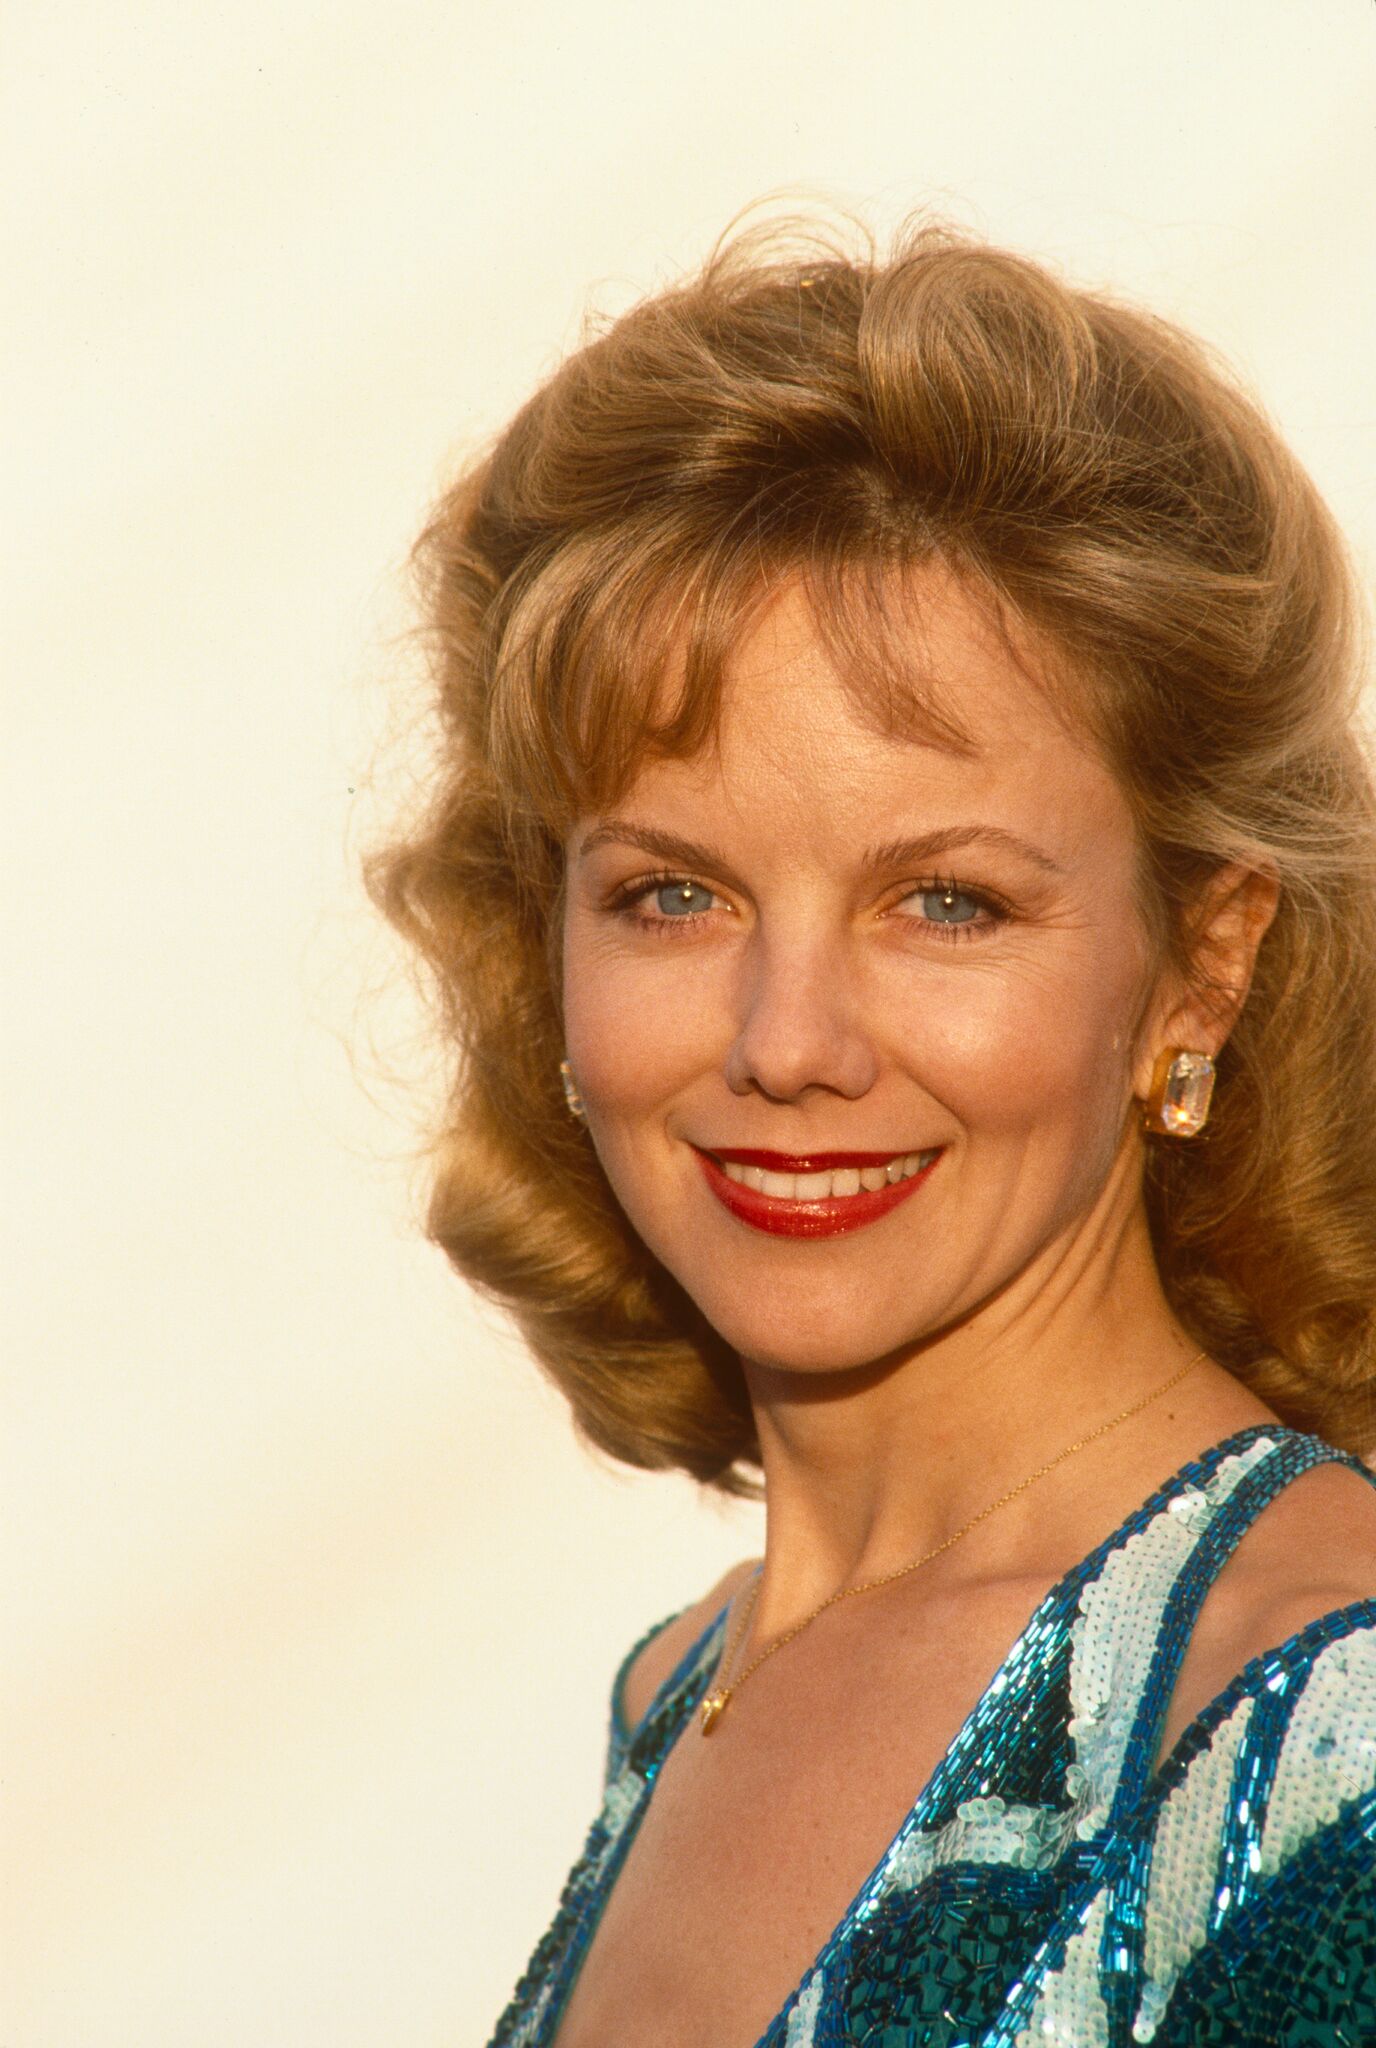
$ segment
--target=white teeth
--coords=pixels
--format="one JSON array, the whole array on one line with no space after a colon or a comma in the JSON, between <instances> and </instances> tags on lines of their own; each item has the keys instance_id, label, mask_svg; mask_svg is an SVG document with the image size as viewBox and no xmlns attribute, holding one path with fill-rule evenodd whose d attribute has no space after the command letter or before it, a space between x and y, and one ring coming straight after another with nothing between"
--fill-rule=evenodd
<instances>
[{"instance_id":1,"label":"white teeth","mask_svg":"<svg viewBox=\"0 0 1376 2048\"><path fill-rule=\"evenodd\" d=\"M897 1156L881 1167L836 1169L830 1172L796 1175L773 1173L736 1162L722 1162L722 1169L730 1181L777 1199L811 1201L853 1196L864 1190L873 1192L911 1177L937 1156L934 1151Z\"/></svg>"}]
</instances>

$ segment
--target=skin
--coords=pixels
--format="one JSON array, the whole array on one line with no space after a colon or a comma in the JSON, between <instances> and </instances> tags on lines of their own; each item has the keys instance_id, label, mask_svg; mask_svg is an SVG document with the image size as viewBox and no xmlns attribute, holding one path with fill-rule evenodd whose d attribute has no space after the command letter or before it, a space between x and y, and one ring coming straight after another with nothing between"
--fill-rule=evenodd
<instances>
[{"instance_id":1,"label":"skin","mask_svg":"<svg viewBox=\"0 0 1376 2048\"><path fill-rule=\"evenodd\" d=\"M960 585L936 567L915 580L927 659L978 743L970 755L874 731L840 687L799 587L784 584L734 652L715 745L698 760L649 763L610 816L582 817L568 837L563 963L567 1048L600 1160L635 1229L739 1354L757 1421L766 1482L765 1570L736 1670L834 1593L911 1564L1076 1440L1153 1393L1197 1351L1166 1303L1146 1231L1138 1109L1163 1046L1218 1050L1242 1002L1277 893L1269 876L1227 869L1204 904L1199 958L1213 992L1204 1004L1151 954L1135 891L1138 849L1127 801L1107 765L1063 723ZM828 1611L750 1678L709 1742L680 1740L670 1753L560 2025L558 2047L753 2041L800 1978L1044 1593L1182 1463L1238 1428L1276 1418L1218 1364L1202 1360L1171 1390L1030 1486L914 1574ZM1252 1653L1376 1584L1376 1502L1355 1474L1331 1469L1298 1480L1248 1534L1206 1601L1170 1709L1165 1746ZM693 1146L806 1152L944 1150L913 1198L863 1229L826 1239L768 1236L732 1217L707 1188ZM692 1640L750 1573L743 1564L643 1652L625 1692L632 1725ZM975 825L1018 837L1040 856L974 837L933 857L866 861L870 848ZM647 852L635 833L666 834L702 849L684 862ZM666 932L677 889L693 911Z\"/></svg>"}]
</instances>

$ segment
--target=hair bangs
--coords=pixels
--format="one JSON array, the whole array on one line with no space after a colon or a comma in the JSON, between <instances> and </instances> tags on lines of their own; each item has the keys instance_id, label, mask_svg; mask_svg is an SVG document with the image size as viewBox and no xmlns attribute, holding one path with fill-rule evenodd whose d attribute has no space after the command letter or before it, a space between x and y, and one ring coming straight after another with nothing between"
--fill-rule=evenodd
<instances>
[{"instance_id":1,"label":"hair bangs","mask_svg":"<svg viewBox=\"0 0 1376 2048\"><path fill-rule=\"evenodd\" d=\"M960 680L939 673L927 650L922 610L909 573L922 564L839 547L817 533L809 547L765 541L748 553L726 537L690 553L680 532L654 538L634 528L609 536L582 536L560 552L533 582L509 618L495 665L488 746L516 825L537 826L562 842L575 818L611 809L650 760L694 758L713 746L732 660L748 632L785 586L801 584L826 655L860 718L885 735L968 755L976 744L959 711Z\"/></svg>"},{"instance_id":2,"label":"hair bangs","mask_svg":"<svg viewBox=\"0 0 1376 2048\"><path fill-rule=\"evenodd\" d=\"M496 658L491 697L489 745L498 784L527 817L561 841L575 818L610 806L624 792L645 760L654 755L692 756L706 743L717 721L726 660L749 610L751 578L727 549L690 552L682 534L649 532L637 521L614 531L579 536L562 548L531 582L506 624Z\"/></svg>"}]
</instances>

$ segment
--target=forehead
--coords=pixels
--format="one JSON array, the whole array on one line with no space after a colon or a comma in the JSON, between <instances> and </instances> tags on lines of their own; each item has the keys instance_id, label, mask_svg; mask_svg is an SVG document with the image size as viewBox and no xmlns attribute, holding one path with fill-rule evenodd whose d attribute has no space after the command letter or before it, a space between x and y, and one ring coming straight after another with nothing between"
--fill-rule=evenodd
<instances>
[{"instance_id":1,"label":"forehead","mask_svg":"<svg viewBox=\"0 0 1376 2048\"><path fill-rule=\"evenodd\" d=\"M746 728L762 740L772 727L787 725L796 739L825 726L834 741L867 734L943 753L955 760L988 755L1010 724L1028 739L1060 723L1035 656L956 577L936 563L902 584L882 611L857 618L821 620L814 595L795 579L776 587L741 633L723 665L723 695L717 731L725 744Z\"/></svg>"},{"instance_id":2,"label":"forehead","mask_svg":"<svg viewBox=\"0 0 1376 2048\"><path fill-rule=\"evenodd\" d=\"M814 599L797 580L778 587L750 620L724 660L717 717L702 746L684 758L653 759L642 764L627 797L681 807L727 804L849 819L898 809L922 813L990 805L1074 842L1093 832L1121 834L1129 829L1127 801L1091 739L1069 716L1063 675L1029 635L1017 637L953 575L935 565L908 583L900 609L886 613L883 656L868 668L864 643L853 635L842 648L819 621Z\"/></svg>"}]
</instances>

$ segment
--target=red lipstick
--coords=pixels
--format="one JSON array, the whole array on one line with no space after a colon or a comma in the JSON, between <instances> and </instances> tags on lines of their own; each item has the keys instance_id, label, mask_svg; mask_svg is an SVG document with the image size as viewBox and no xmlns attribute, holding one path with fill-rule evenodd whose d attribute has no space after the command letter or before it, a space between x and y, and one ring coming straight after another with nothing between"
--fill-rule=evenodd
<instances>
[{"instance_id":1,"label":"red lipstick","mask_svg":"<svg viewBox=\"0 0 1376 2048\"><path fill-rule=\"evenodd\" d=\"M822 1172L846 1167L881 1166L897 1155L890 1153L828 1152L805 1155L788 1155L755 1149L721 1148L712 1154L694 1146L708 1188L736 1219L771 1235L815 1238L843 1234L880 1219L918 1190L940 1159L940 1151L912 1176L873 1191L863 1190L853 1195L801 1200L770 1196L728 1178L719 1162L729 1161L781 1173Z\"/></svg>"}]
</instances>

